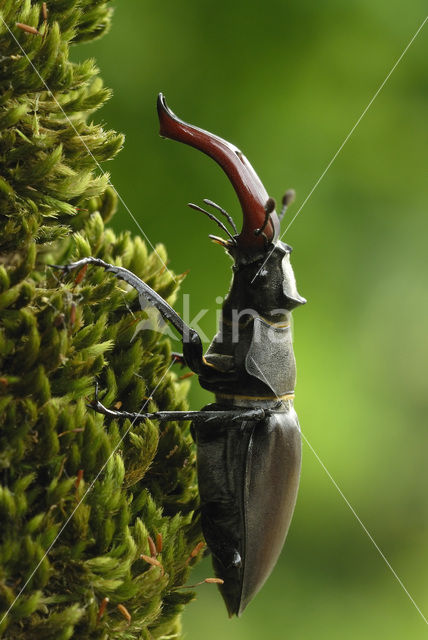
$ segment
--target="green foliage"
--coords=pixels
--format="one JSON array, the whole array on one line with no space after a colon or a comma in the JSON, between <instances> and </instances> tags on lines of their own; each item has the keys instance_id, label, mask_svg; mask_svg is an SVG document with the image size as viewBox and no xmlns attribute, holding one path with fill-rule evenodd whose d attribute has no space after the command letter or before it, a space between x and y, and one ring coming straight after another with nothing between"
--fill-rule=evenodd
<instances>
[{"instance_id":1,"label":"green foliage","mask_svg":"<svg viewBox=\"0 0 428 640\"><path fill-rule=\"evenodd\" d=\"M90 255L130 268L172 303L181 277L175 281L159 260L167 258L162 246L150 255L142 241L125 232L118 237L104 226L116 209L116 197L98 163L112 158L121 147L123 137L88 120L109 96L91 59L76 65L68 60L69 44L94 39L108 30L111 11L103 0L56 0L48 3L48 21L44 22L42 2L1 0L0 117L0 428L0 637L13 640L82 638L123 639L178 637L180 611L193 595L178 588L187 581L190 553L202 536L194 510L197 505L194 456L188 424L151 422L135 425L108 420L87 407L97 378L105 404L121 403L129 410L185 409L186 384L169 371L170 343L154 332L135 333L136 324L144 317L134 292L96 268L63 279L48 265ZM153 564L139 557L152 555L148 536L163 542ZM17 21L35 28L41 35L30 33L16 26ZM106 597L110 600L101 616L99 607Z\"/></svg>"}]
</instances>

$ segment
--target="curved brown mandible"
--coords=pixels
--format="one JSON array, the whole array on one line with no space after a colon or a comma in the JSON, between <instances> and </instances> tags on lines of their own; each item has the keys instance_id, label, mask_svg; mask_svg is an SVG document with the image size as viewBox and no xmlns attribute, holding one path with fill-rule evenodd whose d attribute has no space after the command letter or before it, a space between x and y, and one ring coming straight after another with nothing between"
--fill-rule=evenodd
<instances>
[{"instance_id":1,"label":"curved brown mandible","mask_svg":"<svg viewBox=\"0 0 428 640\"><path fill-rule=\"evenodd\" d=\"M243 214L243 224L241 232L237 238L238 246L248 250L264 248L266 244L263 233L269 241L275 242L279 234L279 218L273 210L265 227L266 211L266 205L269 199L268 194L257 174L247 159L237 147L223 139L209 132L184 122L177 117L169 108L162 93L158 97L157 105L160 124L160 135L192 146L208 155L216 161L226 174L232 184L239 199ZM255 231L262 228L263 234L256 235Z\"/></svg>"}]
</instances>

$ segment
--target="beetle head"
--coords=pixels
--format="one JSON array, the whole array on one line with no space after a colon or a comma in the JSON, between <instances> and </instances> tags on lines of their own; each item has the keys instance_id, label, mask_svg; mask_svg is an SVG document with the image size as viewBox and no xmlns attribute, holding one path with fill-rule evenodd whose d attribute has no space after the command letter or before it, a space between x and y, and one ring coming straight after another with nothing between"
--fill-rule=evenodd
<instances>
[{"instance_id":1,"label":"beetle head","mask_svg":"<svg viewBox=\"0 0 428 640\"><path fill-rule=\"evenodd\" d=\"M225 224L212 213L194 204L189 205L194 209L204 213L218 224L229 237L226 239L211 235L211 240L225 247L235 262L232 288L225 304L225 311L227 311L228 301L232 299L235 308L252 305L255 310L262 309L266 312L281 308L287 310L306 302L297 292L289 257L292 248L279 240L280 224L279 218L275 210L275 201L268 194L256 172L242 152L231 143L209 132L184 122L173 113L166 103L164 96L160 92L157 104L160 125L160 135L189 145L203 152L215 160L227 175L239 199L243 215L242 229L239 233L233 220L225 210L209 200L203 201L225 217L235 234L228 230ZM290 190L284 195L282 215L290 202L294 199L294 192Z\"/></svg>"},{"instance_id":2,"label":"beetle head","mask_svg":"<svg viewBox=\"0 0 428 640\"><path fill-rule=\"evenodd\" d=\"M278 240L275 245L271 244L269 248L269 253L260 253L255 255L253 260L237 260L233 268L234 274L232 285L223 307L226 316L231 315L233 310L243 313L244 309L254 310L257 314L269 318L274 322L282 321L287 312L300 305L305 304L306 300L299 295L292 267L290 261L291 247Z\"/></svg>"}]
</instances>

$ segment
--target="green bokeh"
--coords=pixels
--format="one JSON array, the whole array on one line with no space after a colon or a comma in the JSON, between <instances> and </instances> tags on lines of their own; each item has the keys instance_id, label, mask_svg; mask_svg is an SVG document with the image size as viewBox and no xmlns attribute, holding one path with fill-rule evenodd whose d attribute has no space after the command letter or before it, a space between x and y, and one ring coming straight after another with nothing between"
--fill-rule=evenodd
<instances>
[{"instance_id":1,"label":"green bokeh","mask_svg":"<svg viewBox=\"0 0 428 640\"><path fill-rule=\"evenodd\" d=\"M216 298L227 292L231 262L206 236L216 231L210 222L184 206L209 196L241 219L236 197L220 169L208 158L188 147L159 139L154 99L161 89L178 115L239 145L256 168L270 194L279 199L286 188L294 187L299 197L287 217L291 220L427 14L425 3L378 0L340 1L276 0L213 3L192 0L188 2L123 2L117 5L113 30L105 39L80 50L79 55L95 55L114 97L101 114L106 123L127 134L125 149L110 167L112 182L152 243L165 242L174 271L190 270L183 287L194 315L202 308L211 309L199 325L212 337L216 322ZM427 503L428 321L427 109L428 87L426 73L428 24L422 30L287 233L286 241L294 246L293 262L301 294L308 298L308 305L295 312L295 346L298 362L297 406L303 433L422 611L428 616L428 507ZM301 639L425 639L426 624L307 444L305 444L300 494L287 544L274 574L240 620L229 621L215 586L200 587L197 601L188 607L183 619L189 640L278 638ZM139 232L123 205L113 226ZM193 381L191 400L193 409L212 399ZM208 560L196 571L195 579L213 574Z\"/></svg>"}]
</instances>

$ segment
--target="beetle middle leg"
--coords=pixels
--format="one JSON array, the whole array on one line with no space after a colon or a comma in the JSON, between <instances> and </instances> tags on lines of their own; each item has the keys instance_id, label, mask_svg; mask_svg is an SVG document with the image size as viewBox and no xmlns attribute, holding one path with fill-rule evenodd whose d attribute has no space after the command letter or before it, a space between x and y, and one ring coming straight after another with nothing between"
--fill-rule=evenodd
<instances>
[{"instance_id":1,"label":"beetle middle leg","mask_svg":"<svg viewBox=\"0 0 428 640\"><path fill-rule=\"evenodd\" d=\"M213 421L222 423L226 425L235 423L237 429L241 428L242 420L260 420L267 416L270 411L263 408L247 409L248 410L238 409L223 410L177 411L139 412L131 412L107 409L98 399L98 390L96 386L94 402L88 406L108 417L119 419L129 419L135 422L141 422L151 419L163 422L170 421L185 421L190 420L195 423L200 424L208 423Z\"/></svg>"}]
</instances>

